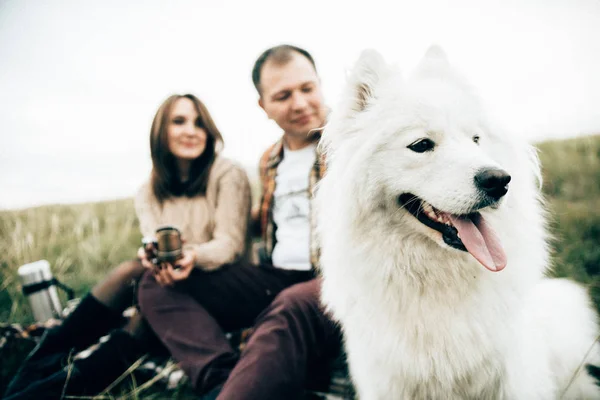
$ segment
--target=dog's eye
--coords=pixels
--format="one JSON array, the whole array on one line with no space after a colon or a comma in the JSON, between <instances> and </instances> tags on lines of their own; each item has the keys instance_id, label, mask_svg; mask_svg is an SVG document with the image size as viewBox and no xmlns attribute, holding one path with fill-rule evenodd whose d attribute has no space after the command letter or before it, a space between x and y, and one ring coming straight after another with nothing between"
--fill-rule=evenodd
<instances>
[{"instance_id":1,"label":"dog's eye","mask_svg":"<svg viewBox=\"0 0 600 400\"><path fill-rule=\"evenodd\" d=\"M478 144L480 139L479 135L474 135L472 138L473 142L477 144Z\"/></svg>"},{"instance_id":2,"label":"dog's eye","mask_svg":"<svg viewBox=\"0 0 600 400\"><path fill-rule=\"evenodd\" d=\"M435 143L431 140L427 138L422 138L424 139L419 139L408 146L408 148L415 152L420 153L422 153L428 151L432 151L435 145Z\"/></svg>"}]
</instances>

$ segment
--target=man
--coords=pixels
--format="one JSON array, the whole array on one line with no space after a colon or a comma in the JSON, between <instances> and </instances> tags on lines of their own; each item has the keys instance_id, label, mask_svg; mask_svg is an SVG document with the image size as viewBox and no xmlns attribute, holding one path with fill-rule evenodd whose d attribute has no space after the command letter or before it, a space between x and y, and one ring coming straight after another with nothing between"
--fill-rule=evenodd
<instances>
[{"instance_id":1,"label":"man","mask_svg":"<svg viewBox=\"0 0 600 400\"><path fill-rule=\"evenodd\" d=\"M314 267L318 260L318 249L312 237L310 197L315 184L323 173L323 167L316 153L317 130L324 125L326 114L320 83L312 57L304 49L284 45L268 49L256 61L252 75L259 94L259 105L283 130L283 137L262 156L260 166L263 194L258 217L265 245L264 259L259 266L238 265L226 266L210 273L195 270L187 280L174 288L163 287L148 273L140 286L139 299L142 313L189 377L195 389L207 399L276 399L301 397L307 384L327 374L323 367L339 348L339 330L324 313L319 302L319 281L315 277ZM232 349L222 332L254 325L254 331L241 354Z\"/></svg>"}]
</instances>

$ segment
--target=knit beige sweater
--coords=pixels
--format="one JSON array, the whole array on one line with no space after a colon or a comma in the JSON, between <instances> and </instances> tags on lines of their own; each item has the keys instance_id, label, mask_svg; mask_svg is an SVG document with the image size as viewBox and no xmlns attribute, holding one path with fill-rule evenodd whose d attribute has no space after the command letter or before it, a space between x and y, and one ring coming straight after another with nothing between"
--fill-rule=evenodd
<instances>
[{"instance_id":1,"label":"knit beige sweater","mask_svg":"<svg viewBox=\"0 0 600 400\"><path fill-rule=\"evenodd\" d=\"M153 237L157 228L167 225L178 227L185 242L184 249L193 249L196 254L195 265L204 270L213 270L248 256L249 238L247 231L251 201L250 186L246 172L235 163L222 157L217 157L211 169L205 196L171 198L160 204L154 195L149 180L140 188L135 198L135 208L140 224L141 231L144 236Z\"/></svg>"}]
</instances>

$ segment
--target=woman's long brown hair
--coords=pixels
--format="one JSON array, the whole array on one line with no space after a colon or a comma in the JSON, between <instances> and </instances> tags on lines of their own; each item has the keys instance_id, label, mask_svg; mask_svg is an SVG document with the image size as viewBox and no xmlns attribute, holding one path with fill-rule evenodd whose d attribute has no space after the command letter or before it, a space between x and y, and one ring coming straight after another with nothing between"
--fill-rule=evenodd
<instances>
[{"instance_id":1,"label":"woman's long brown hair","mask_svg":"<svg viewBox=\"0 0 600 400\"><path fill-rule=\"evenodd\" d=\"M154 194L160 203L171 197L205 195L211 167L218 153L223 146L223 141L222 137L205 105L195 96L191 94L184 95L173 95L166 99L159 108L153 120L150 136L150 147L153 166L151 178L151 183ZM192 101L199 115L199 122L207 135L205 151L192 162L189 174L189 178L184 184L180 179L175 156L170 152L168 144L167 128L169 124L174 103L181 98L186 98Z\"/></svg>"}]
</instances>

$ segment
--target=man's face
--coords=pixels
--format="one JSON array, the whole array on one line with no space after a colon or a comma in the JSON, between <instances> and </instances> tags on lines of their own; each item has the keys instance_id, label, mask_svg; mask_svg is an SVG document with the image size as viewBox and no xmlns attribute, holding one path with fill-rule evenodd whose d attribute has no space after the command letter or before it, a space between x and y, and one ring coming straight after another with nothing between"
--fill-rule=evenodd
<instances>
[{"instance_id":1,"label":"man's face","mask_svg":"<svg viewBox=\"0 0 600 400\"><path fill-rule=\"evenodd\" d=\"M282 65L276 64L270 60L265 63L261 72L261 87L262 91L259 103L270 119L274 120L284 131L286 135L301 139L309 140L308 133L313 129L322 127L325 123L326 110L323 103L323 98L319 79L313 66L309 60L301 54L294 52L291 60Z\"/></svg>"}]
</instances>

